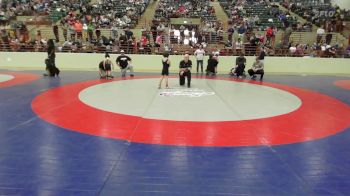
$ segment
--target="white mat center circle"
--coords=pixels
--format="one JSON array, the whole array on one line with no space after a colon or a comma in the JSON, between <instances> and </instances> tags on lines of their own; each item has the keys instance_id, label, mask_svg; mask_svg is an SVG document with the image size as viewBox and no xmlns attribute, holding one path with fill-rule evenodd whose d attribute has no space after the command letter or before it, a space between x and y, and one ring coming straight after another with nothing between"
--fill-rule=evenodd
<instances>
[{"instance_id":1,"label":"white mat center circle","mask_svg":"<svg viewBox=\"0 0 350 196\"><path fill-rule=\"evenodd\" d=\"M13 79L14 77L15 76L4 74L0 74L0 82L5 82Z\"/></svg>"},{"instance_id":2,"label":"white mat center circle","mask_svg":"<svg viewBox=\"0 0 350 196\"><path fill-rule=\"evenodd\" d=\"M78 98L84 103L92 107L102 110L115 113L137 116L149 119L185 121L207 122L224 121L233 121L257 119L266 118L285 114L296 110L302 105L301 100L296 96L286 91L266 86L239 82L220 80L192 79L192 86L191 90L185 87L179 87L178 83L178 79L169 79L171 89L157 89L159 79L150 78L152 79L140 79L117 81L92 86L81 91ZM177 92L170 95L172 96L164 96L164 92Z\"/></svg>"}]
</instances>

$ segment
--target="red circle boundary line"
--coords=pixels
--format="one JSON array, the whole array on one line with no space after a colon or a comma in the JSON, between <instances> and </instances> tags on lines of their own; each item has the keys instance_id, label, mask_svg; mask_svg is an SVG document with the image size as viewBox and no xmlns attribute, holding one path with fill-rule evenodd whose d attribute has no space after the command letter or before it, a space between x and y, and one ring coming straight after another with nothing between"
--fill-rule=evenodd
<instances>
[{"instance_id":1,"label":"red circle boundary line","mask_svg":"<svg viewBox=\"0 0 350 196\"><path fill-rule=\"evenodd\" d=\"M0 72L0 74L10 75L15 77L7 81L1 82L0 83L0 88L13 86L27 83L31 82L40 78L40 76L35 74L27 73L9 72Z\"/></svg>"},{"instance_id":2,"label":"red circle boundary line","mask_svg":"<svg viewBox=\"0 0 350 196\"><path fill-rule=\"evenodd\" d=\"M350 80L337 80L339 81L335 81L333 84L338 87L346 90L350 90Z\"/></svg>"},{"instance_id":3,"label":"red circle boundary line","mask_svg":"<svg viewBox=\"0 0 350 196\"><path fill-rule=\"evenodd\" d=\"M228 78L210 78L208 79L225 80L235 82L241 82L267 86L290 92L298 97L303 102L300 108L292 112L278 116L252 120L236 121L214 122L190 122L147 119L140 117L114 113L103 111L89 106L80 101L78 97L79 93L85 88L110 81L93 80L67 85L46 91L35 98L32 103L32 109L39 117L48 122L63 128L86 134L141 143L153 144L187 146L249 146L289 144L314 140L326 137L337 133L344 130L350 126L350 107L346 104L332 97L309 90L285 85L265 82L239 80ZM151 78L156 78L153 76L148 76L144 77L139 77L123 79L116 79L111 81Z\"/></svg>"}]
</instances>

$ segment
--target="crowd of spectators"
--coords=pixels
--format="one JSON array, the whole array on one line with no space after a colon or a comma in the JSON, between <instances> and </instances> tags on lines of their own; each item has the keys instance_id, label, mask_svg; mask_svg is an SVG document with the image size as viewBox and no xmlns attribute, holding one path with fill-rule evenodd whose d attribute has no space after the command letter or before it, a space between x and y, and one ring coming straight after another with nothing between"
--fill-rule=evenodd
<instances>
[{"instance_id":1,"label":"crowd of spectators","mask_svg":"<svg viewBox=\"0 0 350 196\"><path fill-rule=\"evenodd\" d=\"M345 26L345 21L349 19L349 11L342 10L338 6L334 6L328 1L309 1L291 0L281 2L281 5L288 9L288 10L297 14L302 17L310 23L319 26L316 33L316 42L311 45L306 44L294 43L289 43L289 49L291 54L299 56L303 56L305 52L310 54L310 56L320 56L320 54L324 54L327 56L334 57L343 56L349 57L349 47L345 48L342 43L332 43L333 32L342 32Z\"/></svg>"},{"instance_id":2,"label":"crowd of spectators","mask_svg":"<svg viewBox=\"0 0 350 196\"><path fill-rule=\"evenodd\" d=\"M86 23L91 23L95 26L102 27L109 27L114 26L123 28L124 27L128 27L132 28L136 25L139 18L145 10L149 4L149 0L100 0L99 2L91 5L85 5L81 7L80 12L84 19Z\"/></svg>"},{"instance_id":3,"label":"crowd of spectators","mask_svg":"<svg viewBox=\"0 0 350 196\"><path fill-rule=\"evenodd\" d=\"M0 2L1 6L1 11L10 15L16 16L19 15L33 15L37 13L39 13L48 14L48 13L53 2L49 0L35 1L24 0L20 1L12 0L3 0Z\"/></svg>"},{"instance_id":4,"label":"crowd of spectators","mask_svg":"<svg viewBox=\"0 0 350 196\"><path fill-rule=\"evenodd\" d=\"M217 20L214 7L210 3L208 0L182 0L178 1L172 0L161 0L156 8L155 15L150 28L144 28L142 32L143 36L142 40L146 40L142 43L153 42L155 46L161 45L160 41L162 40L164 46L165 42L167 48L172 44L184 46L199 47L200 44L205 48L207 44L214 43L218 43L223 41L223 23ZM194 24L192 22L180 24L170 24L170 18L198 18L201 22Z\"/></svg>"},{"instance_id":5,"label":"crowd of spectators","mask_svg":"<svg viewBox=\"0 0 350 196\"><path fill-rule=\"evenodd\" d=\"M220 4L224 9L230 20L229 22L239 27L242 23L247 29L264 30L269 27L274 26L277 28L282 28L291 25L297 24L297 19L291 16L290 13L280 10L278 6L272 3L268 0L220 0Z\"/></svg>"},{"instance_id":6,"label":"crowd of spectators","mask_svg":"<svg viewBox=\"0 0 350 196\"><path fill-rule=\"evenodd\" d=\"M50 15L58 14L63 15L71 11L75 11L79 9L82 5L88 3L90 0L66 0L62 1L46 0L34 0L36 1L24 0L19 1L17 0L2 0L0 3L0 20L1 24L8 24L9 21L13 19L17 16L31 16L46 15Z\"/></svg>"},{"instance_id":7,"label":"crowd of spectators","mask_svg":"<svg viewBox=\"0 0 350 196\"><path fill-rule=\"evenodd\" d=\"M8 24L10 20L14 19L16 16L25 15L47 14L48 14L50 10L51 2L49 1L28 1L30 0L24 1L7 0L3 0L1 1L0 2L0 25L4 25Z\"/></svg>"},{"instance_id":8,"label":"crowd of spectators","mask_svg":"<svg viewBox=\"0 0 350 196\"><path fill-rule=\"evenodd\" d=\"M169 22L170 17L171 18L200 18L204 21L216 21L215 11L214 7L210 5L210 1L206 0L160 0L160 1L156 10L154 21Z\"/></svg>"},{"instance_id":9,"label":"crowd of spectators","mask_svg":"<svg viewBox=\"0 0 350 196\"><path fill-rule=\"evenodd\" d=\"M151 26L143 28L141 39L137 40L130 29L134 27L127 22L135 21L144 11L148 4L148 0L121 0L117 1L107 0L102 0L94 4L80 4L76 1L71 5L61 4L57 9L70 10L60 21L61 25L53 25L53 31L56 36L58 50L65 52L77 52L81 51L92 52L116 52L122 49L129 53L144 53L148 54L166 51L176 53L187 50L194 50L200 46L206 50L216 51L223 55L237 54L242 51L252 50L246 55L254 55L262 47L266 48L267 53L271 55L281 55L280 51L284 51L282 55L305 56L328 56L339 57L348 55L349 50L339 43L331 45L331 35L325 31L320 30L322 35L315 44L294 43L289 38L292 32L296 30L294 25L296 21L289 12L283 12L268 1L262 0L258 2L251 0L221 0L220 3L230 16L229 26L225 30L222 22L217 20L203 19L200 25L185 24L171 25L163 18L172 17L201 17L195 13L215 14L215 10L210 6L209 1L198 1L184 0L177 2L170 0L165 0L160 2L156 12L164 14L161 10L169 10L169 16L165 15L157 16ZM2 30L1 35L2 50L11 51L22 51L26 50L37 51L44 50L47 41L38 30L35 36L30 39L25 24L18 24L15 30L10 31ZM276 41L275 36L278 30L283 30L283 39ZM101 29L110 29L110 36L102 35ZM59 28L62 28L64 40L59 40ZM306 26L300 26L304 30L309 30ZM71 11L78 8L78 11ZM257 34L255 30L260 30ZM227 33L228 40L225 39Z\"/></svg>"},{"instance_id":10,"label":"crowd of spectators","mask_svg":"<svg viewBox=\"0 0 350 196\"><path fill-rule=\"evenodd\" d=\"M342 32L345 25L345 21L350 19L350 11L342 10L337 6L333 6L329 3L324 3L321 1L302 2L299 0L292 0L288 2L282 2L281 4L286 8L302 17L311 23L315 24L317 26L321 26L329 32Z\"/></svg>"},{"instance_id":11,"label":"crowd of spectators","mask_svg":"<svg viewBox=\"0 0 350 196\"><path fill-rule=\"evenodd\" d=\"M92 4L85 4L80 7L78 14L74 12L70 12L64 17L60 21L65 41L84 41L93 42L100 41L101 35L100 29L110 29L112 33L111 36L112 39L117 39L119 29L131 28L135 27L139 18L149 4L149 0L101 0L96 3ZM58 31L54 29L56 40L59 38ZM81 40L84 36L85 40Z\"/></svg>"}]
</instances>

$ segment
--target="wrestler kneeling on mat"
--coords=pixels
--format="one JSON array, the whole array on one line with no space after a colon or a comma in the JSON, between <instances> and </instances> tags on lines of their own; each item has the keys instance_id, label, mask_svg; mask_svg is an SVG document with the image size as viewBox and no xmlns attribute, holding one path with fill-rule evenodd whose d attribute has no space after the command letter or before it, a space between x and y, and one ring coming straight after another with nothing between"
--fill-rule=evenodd
<instances>
[{"instance_id":1,"label":"wrestler kneeling on mat","mask_svg":"<svg viewBox=\"0 0 350 196\"><path fill-rule=\"evenodd\" d=\"M217 67L219 62L218 61L218 56L216 55L210 54L209 57L206 71L206 75L209 76L215 76L217 73Z\"/></svg>"},{"instance_id":2,"label":"wrestler kneeling on mat","mask_svg":"<svg viewBox=\"0 0 350 196\"><path fill-rule=\"evenodd\" d=\"M244 76L245 78L245 72L246 58L245 58L243 53L241 52L239 56L239 57L236 58L236 62L234 67L231 69L230 74L231 76L235 76L241 78Z\"/></svg>"},{"instance_id":3,"label":"wrestler kneeling on mat","mask_svg":"<svg viewBox=\"0 0 350 196\"><path fill-rule=\"evenodd\" d=\"M189 89L191 86L191 74L192 62L193 61L189 60L189 54L185 54L184 58L185 59L181 61L179 67L180 68L179 73L180 86L183 86L185 83L185 79L187 76L187 85Z\"/></svg>"}]
</instances>

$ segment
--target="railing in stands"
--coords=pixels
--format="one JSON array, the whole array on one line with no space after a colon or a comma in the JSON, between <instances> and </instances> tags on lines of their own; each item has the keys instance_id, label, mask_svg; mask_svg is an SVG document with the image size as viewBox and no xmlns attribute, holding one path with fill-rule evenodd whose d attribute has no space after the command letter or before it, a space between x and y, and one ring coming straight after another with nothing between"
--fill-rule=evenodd
<instances>
[{"instance_id":1,"label":"railing in stands","mask_svg":"<svg viewBox=\"0 0 350 196\"><path fill-rule=\"evenodd\" d=\"M57 52L68 53L107 53L116 54L123 50L128 54L141 54L145 55L156 54L162 54L166 52L170 53L172 55L176 55L193 54L196 49L190 46L177 45L172 45L171 49L167 50L163 47L144 47L136 46L131 43L122 44L108 47L104 46L94 46L92 45L88 46L84 45L82 46L58 47ZM306 56L321 57L327 58L328 57L338 58L345 57L350 57L344 50L338 50L333 53L326 51L322 51L305 50L301 52L293 53L288 49L267 49L268 56L289 57L302 57ZM247 56L257 56L260 52L260 48L249 44L244 44L242 48L232 49L234 48L226 47L218 50L217 45L213 44L214 45L208 45L205 49L207 54L215 52L219 52L219 56L236 56L243 52ZM0 52L46 52L46 47L42 45L22 44L14 44L0 43Z\"/></svg>"}]
</instances>

